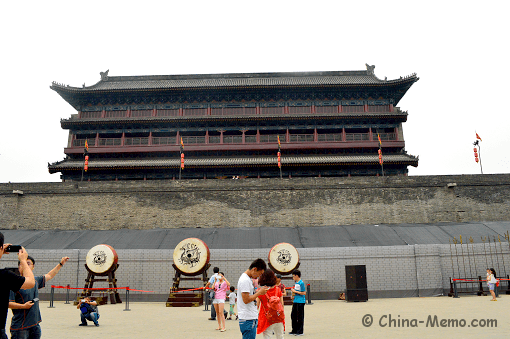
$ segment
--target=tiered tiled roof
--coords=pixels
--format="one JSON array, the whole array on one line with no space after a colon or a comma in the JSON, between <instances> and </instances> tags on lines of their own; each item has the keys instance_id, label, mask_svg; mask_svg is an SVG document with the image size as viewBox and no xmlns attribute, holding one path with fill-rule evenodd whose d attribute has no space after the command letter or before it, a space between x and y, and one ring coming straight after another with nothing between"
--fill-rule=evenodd
<instances>
[{"instance_id":1,"label":"tiered tiled roof","mask_svg":"<svg viewBox=\"0 0 510 339\"><path fill-rule=\"evenodd\" d=\"M324 155L320 156L282 156L281 162L283 166L287 165L308 164L319 164L323 165L332 164L344 165L359 164L379 164L378 155L353 155L349 156L333 155ZM139 168L168 168L180 166L180 159L147 159L125 160L111 159L113 160L96 160L91 157L88 164L89 170L112 169ZM185 163L185 167L233 166L240 167L266 165L277 165L277 157L246 157L196 158L186 158ZM418 166L418 158L407 154L383 155L384 162L390 164L405 164L414 166ZM83 166L83 161L71 160L64 160L48 166L51 174L63 170L81 170Z\"/></svg>"}]
</instances>

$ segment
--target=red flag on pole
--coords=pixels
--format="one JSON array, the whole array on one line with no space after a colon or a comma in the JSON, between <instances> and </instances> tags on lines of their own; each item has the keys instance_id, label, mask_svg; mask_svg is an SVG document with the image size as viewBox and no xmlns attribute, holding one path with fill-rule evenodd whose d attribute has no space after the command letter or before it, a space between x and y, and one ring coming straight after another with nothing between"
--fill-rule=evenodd
<instances>
[{"instance_id":1,"label":"red flag on pole","mask_svg":"<svg viewBox=\"0 0 510 339\"><path fill-rule=\"evenodd\" d=\"M381 139L379 133L376 135L378 136L379 146L381 146Z\"/></svg>"},{"instance_id":2,"label":"red flag on pole","mask_svg":"<svg viewBox=\"0 0 510 339\"><path fill-rule=\"evenodd\" d=\"M88 151L89 150L88 143L87 139L86 138L85 145L85 149Z\"/></svg>"},{"instance_id":3,"label":"red flag on pole","mask_svg":"<svg viewBox=\"0 0 510 339\"><path fill-rule=\"evenodd\" d=\"M180 149L181 157L181 169L184 169L184 155L183 151L184 146L182 136L180 141L181 143Z\"/></svg>"},{"instance_id":4,"label":"red flag on pole","mask_svg":"<svg viewBox=\"0 0 510 339\"><path fill-rule=\"evenodd\" d=\"M479 139L481 142L482 140L479 135L475 132L476 136L476 139Z\"/></svg>"}]
</instances>

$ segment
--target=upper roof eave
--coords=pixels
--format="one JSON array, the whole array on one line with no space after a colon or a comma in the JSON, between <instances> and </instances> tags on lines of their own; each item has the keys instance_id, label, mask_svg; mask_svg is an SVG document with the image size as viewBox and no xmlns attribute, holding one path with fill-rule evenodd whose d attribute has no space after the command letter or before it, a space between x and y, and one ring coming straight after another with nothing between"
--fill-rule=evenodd
<instances>
[{"instance_id":1,"label":"upper roof eave","mask_svg":"<svg viewBox=\"0 0 510 339\"><path fill-rule=\"evenodd\" d=\"M79 88L53 82L50 88L60 93L81 93L86 94L108 92L141 91L156 90L189 90L212 89L230 89L234 88L243 89L303 87L354 87L377 86L392 86L413 83L419 79L415 73L408 76L392 80L382 80L376 77L373 71L343 71L309 72L263 73L216 74L180 75L126 76L109 77L102 74L102 79L97 83L91 86Z\"/></svg>"}]
</instances>

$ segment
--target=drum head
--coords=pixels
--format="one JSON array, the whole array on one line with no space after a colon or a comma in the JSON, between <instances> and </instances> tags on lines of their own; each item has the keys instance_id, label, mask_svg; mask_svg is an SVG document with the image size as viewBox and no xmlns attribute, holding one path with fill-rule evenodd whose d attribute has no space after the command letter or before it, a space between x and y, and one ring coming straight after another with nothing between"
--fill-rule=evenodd
<instances>
[{"instance_id":1,"label":"drum head","mask_svg":"<svg viewBox=\"0 0 510 339\"><path fill-rule=\"evenodd\" d=\"M173 254L173 260L175 265L181 272L189 274L200 273L205 266L209 263L210 257L210 252L208 246L201 240L197 238L188 238L181 241L176 247Z\"/></svg>"},{"instance_id":2,"label":"drum head","mask_svg":"<svg viewBox=\"0 0 510 339\"><path fill-rule=\"evenodd\" d=\"M98 274L107 272L111 269L116 265L118 261L118 257L116 252L111 246L103 244L95 246L87 252L86 261L87 267L93 272Z\"/></svg>"},{"instance_id":3,"label":"drum head","mask_svg":"<svg viewBox=\"0 0 510 339\"><path fill-rule=\"evenodd\" d=\"M288 243L279 243L272 248L269 253L268 260L272 267L279 273L285 274L291 272L298 266L299 260L299 255L295 247Z\"/></svg>"}]
</instances>

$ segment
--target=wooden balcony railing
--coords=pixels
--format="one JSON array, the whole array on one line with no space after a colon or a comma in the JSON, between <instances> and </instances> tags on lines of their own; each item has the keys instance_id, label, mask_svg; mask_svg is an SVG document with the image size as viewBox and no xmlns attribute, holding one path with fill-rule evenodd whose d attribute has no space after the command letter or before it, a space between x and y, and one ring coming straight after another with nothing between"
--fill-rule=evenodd
<instances>
[{"instance_id":1,"label":"wooden balcony railing","mask_svg":"<svg viewBox=\"0 0 510 339\"><path fill-rule=\"evenodd\" d=\"M232 135L224 135L223 138L223 143L242 143L242 135L230 136Z\"/></svg>"},{"instance_id":2,"label":"wooden balcony railing","mask_svg":"<svg viewBox=\"0 0 510 339\"><path fill-rule=\"evenodd\" d=\"M345 133L345 142L354 142L377 141L377 133L373 132L370 140L370 133ZM289 134L289 143L310 143L315 142L314 138L314 134ZM326 133L324 134L317 134L317 142L343 142L343 137L342 133ZM149 145L149 137L125 137L123 146L132 146ZM152 137L152 145L178 145L180 140L177 140L175 135L170 137ZM122 143L122 138L98 138L97 147L106 146L120 146ZM183 144L205 144L206 140L206 136L182 136ZM243 135L223 135L223 144L243 144ZM259 143L277 143L279 138L277 134L259 135ZM378 133L382 141L396 141L397 137L396 133ZM77 139L73 140L72 147L85 147L85 139ZM218 135L208 137L208 144L219 144L221 139ZM245 139L244 143L257 143L257 136L253 135L245 135ZM89 138L88 141L88 147L96 147L96 138ZM286 143L286 134L280 134L280 143Z\"/></svg>"},{"instance_id":3,"label":"wooden balcony railing","mask_svg":"<svg viewBox=\"0 0 510 339\"><path fill-rule=\"evenodd\" d=\"M152 144L155 145L172 145L176 143L176 137L152 137Z\"/></svg>"},{"instance_id":4,"label":"wooden balcony railing","mask_svg":"<svg viewBox=\"0 0 510 339\"><path fill-rule=\"evenodd\" d=\"M77 139L73 141L73 146L76 147L85 147L85 139ZM94 147L95 145L95 138L90 138L92 139L88 139L88 146L90 147Z\"/></svg>"},{"instance_id":5,"label":"wooden balcony railing","mask_svg":"<svg viewBox=\"0 0 510 339\"><path fill-rule=\"evenodd\" d=\"M341 142L342 140L342 134L340 133L336 133L338 134L318 134L318 141L321 142Z\"/></svg>"},{"instance_id":6,"label":"wooden balcony railing","mask_svg":"<svg viewBox=\"0 0 510 339\"><path fill-rule=\"evenodd\" d=\"M182 136L182 140L184 144L205 144L205 136Z\"/></svg>"},{"instance_id":7,"label":"wooden balcony railing","mask_svg":"<svg viewBox=\"0 0 510 339\"><path fill-rule=\"evenodd\" d=\"M289 141L292 143L293 142L313 142L314 140L314 135L312 134L291 134L290 137Z\"/></svg>"},{"instance_id":8,"label":"wooden balcony railing","mask_svg":"<svg viewBox=\"0 0 510 339\"><path fill-rule=\"evenodd\" d=\"M99 140L98 146L120 146L121 144L121 138L99 138L98 142Z\"/></svg>"},{"instance_id":9,"label":"wooden balcony railing","mask_svg":"<svg viewBox=\"0 0 510 339\"><path fill-rule=\"evenodd\" d=\"M124 145L128 146L141 145L148 145L149 143L149 138L147 137L139 137L135 138L125 138L125 140Z\"/></svg>"},{"instance_id":10,"label":"wooden balcony railing","mask_svg":"<svg viewBox=\"0 0 510 339\"><path fill-rule=\"evenodd\" d=\"M379 135L382 141L392 141L397 140L396 138L396 134L394 133L379 133ZM373 135L373 139L376 140L377 140L377 135L375 132Z\"/></svg>"},{"instance_id":11,"label":"wooden balcony railing","mask_svg":"<svg viewBox=\"0 0 510 339\"><path fill-rule=\"evenodd\" d=\"M245 143L254 143L258 142L256 140L256 136L254 135L245 135Z\"/></svg>"},{"instance_id":12,"label":"wooden balcony railing","mask_svg":"<svg viewBox=\"0 0 510 339\"><path fill-rule=\"evenodd\" d=\"M369 141L369 133L346 133L346 141Z\"/></svg>"},{"instance_id":13,"label":"wooden balcony railing","mask_svg":"<svg viewBox=\"0 0 510 339\"><path fill-rule=\"evenodd\" d=\"M260 143L273 143L278 142L278 138L277 135L276 135L270 134L272 135L260 135ZM285 141L285 137L283 136L280 137L280 142L281 142Z\"/></svg>"}]
</instances>

